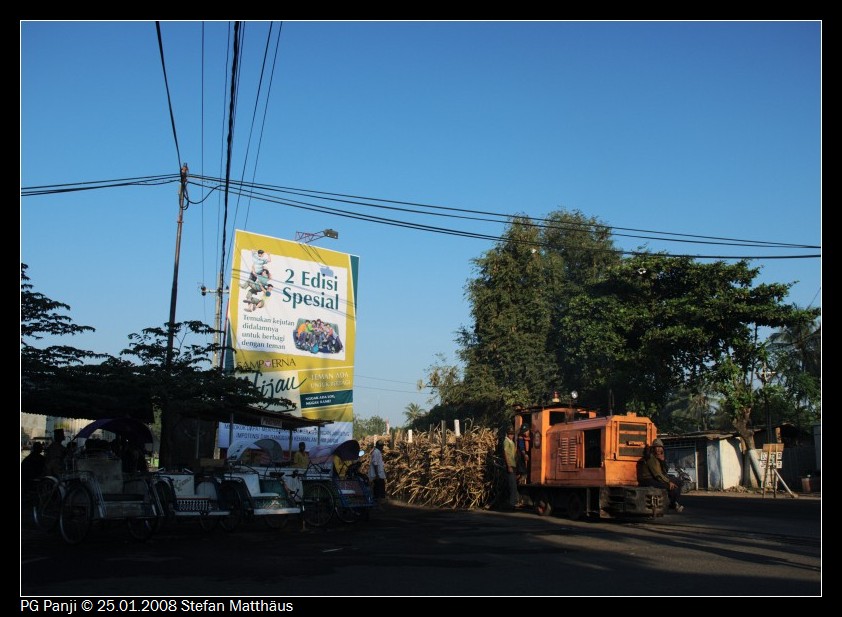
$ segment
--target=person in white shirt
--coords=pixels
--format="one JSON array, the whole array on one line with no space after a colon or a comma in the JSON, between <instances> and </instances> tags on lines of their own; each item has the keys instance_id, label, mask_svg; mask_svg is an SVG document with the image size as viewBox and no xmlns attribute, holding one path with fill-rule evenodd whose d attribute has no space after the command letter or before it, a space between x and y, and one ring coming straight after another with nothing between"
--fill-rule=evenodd
<instances>
[{"instance_id":1,"label":"person in white shirt","mask_svg":"<svg viewBox=\"0 0 842 617\"><path fill-rule=\"evenodd\" d=\"M383 442L378 440L372 453L369 467L368 476L372 483L373 489L373 496L375 500L384 499L386 496L386 475L382 453L384 446Z\"/></svg>"}]
</instances>

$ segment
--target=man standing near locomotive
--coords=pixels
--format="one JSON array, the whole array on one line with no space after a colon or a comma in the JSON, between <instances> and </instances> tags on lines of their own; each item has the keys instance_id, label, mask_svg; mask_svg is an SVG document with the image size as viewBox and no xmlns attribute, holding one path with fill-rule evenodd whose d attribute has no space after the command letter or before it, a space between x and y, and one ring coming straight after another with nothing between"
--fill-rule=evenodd
<instances>
[{"instance_id":1,"label":"man standing near locomotive","mask_svg":"<svg viewBox=\"0 0 842 617\"><path fill-rule=\"evenodd\" d=\"M516 446L514 440L514 436L515 432L513 427L508 427L506 435L503 444L504 464L505 462L508 488L508 509L513 509L517 507L519 499L517 485L516 464Z\"/></svg>"}]
</instances>

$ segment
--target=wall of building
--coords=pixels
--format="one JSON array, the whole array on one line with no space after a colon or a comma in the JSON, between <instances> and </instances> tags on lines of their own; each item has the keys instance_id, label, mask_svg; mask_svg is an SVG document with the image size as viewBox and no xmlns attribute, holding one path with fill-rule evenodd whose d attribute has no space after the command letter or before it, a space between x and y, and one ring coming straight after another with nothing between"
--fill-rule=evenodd
<instances>
[{"instance_id":1,"label":"wall of building","mask_svg":"<svg viewBox=\"0 0 842 617\"><path fill-rule=\"evenodd\" d=\"M737 438L708 441L706 445L708 490L727 490L739 486L742 472L742 456Z\"/></svg>"}]
</instances>

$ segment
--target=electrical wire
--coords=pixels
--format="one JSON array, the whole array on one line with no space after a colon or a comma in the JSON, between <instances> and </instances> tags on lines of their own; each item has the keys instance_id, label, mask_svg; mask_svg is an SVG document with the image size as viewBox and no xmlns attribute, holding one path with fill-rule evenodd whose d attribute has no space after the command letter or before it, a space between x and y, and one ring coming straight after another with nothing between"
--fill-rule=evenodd
<instances>
[{"instance_id":1,"label":"electrical wire","mask_svg":"<svg viewBox=\"0 0 842 617\"><path fill-rule=\"evenodd\" d=\"M498 242L503 240L504 236L443 227L349 211L299 200L294 200L259 192L254 189L265 185L240 183L228 181L223 184L217 179L191 175L192 180L208 191L206 196L190 204L202 203L211 193L224 187L229 194L242 194L267 203L285 206L368 222L444 234ZM137 179L129 179L91 187L86 183L74 186L69 184L24 188L21 196L28 196L118 186L142 185L177 181L170 175ZM743 259L756 260L820 258L821 253L794 255L705 255L681 253L659 253L667 257L683 257L705 259ZM731 246L753 246L759 248L821 248L813 245L744 240L727 238ZM695 236L691 234L678 234L671 232L652 232L677 237L648 239L682 243L721 244L723 242L703 241L711 236ZM604 252L611 252L627 255L646 255L651 253L644 251L632 251L608 249L592 249ZM499 220L485 221L501 224L508 224L518 216L493 213ZM551 224L545 225L535 223L535 226L546 229L565 229L565 227ZM426 211L399 209L415 215L431 215ZM527 244L552 248L549 244L537 244L531 241L523 241ZM607 230L613 229L606 225L592 225ZM211 180L218 183L211 186L203 184ZM587 224L582 224L578 229L588 229ZM376 207L376 204L362 204ZM701 238L692 241L687 238ZM248 187L242 190L238 187ZM458 219L463 217L453 216Z\"/></svg>"},{"instance_id":2,"label":"electrical wire","mask_svg":"<svg viewBox=\"0 0 842 617\"><path fill-rule=\"evenodd\" d=\"M166 92L175 146L177 153L178 165L176 166L180 169L182 165L175 122L173 109L166 69L163 47L162 36L160 22L156 20L156 26L157 36Z\"/></svg>"}]
</instances>

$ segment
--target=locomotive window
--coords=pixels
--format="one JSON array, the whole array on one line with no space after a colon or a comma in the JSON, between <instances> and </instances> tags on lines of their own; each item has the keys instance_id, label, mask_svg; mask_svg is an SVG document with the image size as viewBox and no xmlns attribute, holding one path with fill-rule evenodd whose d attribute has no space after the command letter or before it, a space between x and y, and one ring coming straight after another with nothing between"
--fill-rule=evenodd
<instances>
[{"instance_id":1,"label":"locomotive window","mask_svg":"<svg viewBox=\"0 0 842 617\"><path fill-rule=\"evenodd\" d=\"M567 422L567 414L561 410L561 412L557 411L551 411L550 414L549 423L551 426L556 424L563 423Z\"/></svg>"},{"instance_id":2,"label":"locomotive window","mask_svg":"<svg viewBox=\"0 0 842 617\"><path fill-rule=\"evenodd\" d=\"M599 468L602 463L602 450L601 446L602 438L602 429L593 429L584 431L584 451L585 459L584 464L585 468Z\"/></svg>"}]
</instances>

